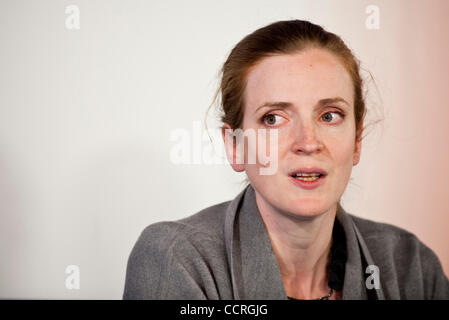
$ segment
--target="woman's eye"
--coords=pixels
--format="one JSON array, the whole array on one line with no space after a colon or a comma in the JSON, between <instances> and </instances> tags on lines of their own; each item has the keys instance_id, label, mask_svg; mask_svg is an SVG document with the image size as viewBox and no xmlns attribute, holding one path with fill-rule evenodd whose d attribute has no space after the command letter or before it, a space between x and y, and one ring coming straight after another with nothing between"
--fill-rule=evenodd
<instances>
[{"instance_id":1,"label":"woman's eye","mask_svg":"<svg viewBox=\"0 0 449 320\"><path fill-rule=\"evenodd\" d=\"M336 117L331 115L335 114L334 115L336 114L342 118L344 118L344 115L342 113L338 112L328 112L322 115L322 119L326 122L330 122Z\"/></svg>"},{"instance_id":2,"label":"woman's eye","mask_svg":"<svg viewBox=\"0 0 449 320\"><path fill-rule=\"evenodd\" d=\"M264 123L270 125L270 126L275 125L279 123L279 120L282 120L283 117L275 114L268 114L264 116L263 117L262 119Z\"/></svg>"}]
</instances>

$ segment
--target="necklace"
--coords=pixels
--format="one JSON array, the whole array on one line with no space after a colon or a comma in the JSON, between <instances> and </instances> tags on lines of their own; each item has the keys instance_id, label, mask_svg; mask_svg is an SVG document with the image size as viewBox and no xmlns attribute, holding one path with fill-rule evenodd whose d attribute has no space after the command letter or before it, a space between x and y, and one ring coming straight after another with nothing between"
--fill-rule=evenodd
<instances>
[{"instance_id":1,"label":"necklace","mask_svg":"<svg viewBox=\"0 0 449 320\"><path fill-rule=\"evenodd\" d=\"M320 298L314 299L311 300L329 300L329 299L332 295L333 294L333 290L331 287L329 294L327 294L327 295ZM288 299L293 300L306 300L304 299L298 299L291 297L287 296Z\"/></svg>"}]
</instances>

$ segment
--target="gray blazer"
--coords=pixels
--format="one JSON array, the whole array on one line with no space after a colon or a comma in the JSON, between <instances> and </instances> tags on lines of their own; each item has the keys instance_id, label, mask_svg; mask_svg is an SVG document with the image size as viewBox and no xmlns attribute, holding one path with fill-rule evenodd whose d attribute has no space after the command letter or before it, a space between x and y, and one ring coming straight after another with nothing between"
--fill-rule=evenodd
<instances>
[{"instance_id":1,"label":"gray blazer","mask_svg":"<svg viewBox=\"0 0 449 320\"><path fill-rule=\"evenodd\" d=\"M249 184L235 199L212 206L181 220L154 223L144 229L131 252L128 262L123 299L287 299L278 264L267 232L255 201L255 191ZM449 282L443 271L439 260L433 251L425 245L413 234L397 227L360 218L346 212L339 206L336 217L342 225L346 235L348 259L346 263L343 291L343 299L449 299ZM378 266L380 287L369 289L366 283L373 283L371 273L366 273L368 264Z\"/></svg>"}]
</instances>

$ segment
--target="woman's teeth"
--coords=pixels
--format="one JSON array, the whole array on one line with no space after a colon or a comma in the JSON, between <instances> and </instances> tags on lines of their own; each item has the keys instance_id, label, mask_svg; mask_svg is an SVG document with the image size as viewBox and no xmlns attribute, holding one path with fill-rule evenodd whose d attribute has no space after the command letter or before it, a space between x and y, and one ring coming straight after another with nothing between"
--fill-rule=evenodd
<instances>
[{"instance_id":1,"label":"woman's teeth","mask_svg":"<svg viewBox=\"0 0 449 320\"><path fill-rule=\"evenodd\" d=\"M314 181L318 179L321 175L322 174L316 173L299 173L297 174L296 174L295 178L304 181Z\"/></svg>"},{"instance_id":2,"label":"woman's teeth","mask_svg":"<svg viewBox=\"0 0 449 320\"><path fill-rule=\"evenodd\" d=\"M303 181L313 181L319 179L319 176L309 177L298 177L298 176L295 178Z\"/></svg>"}]
</instances>

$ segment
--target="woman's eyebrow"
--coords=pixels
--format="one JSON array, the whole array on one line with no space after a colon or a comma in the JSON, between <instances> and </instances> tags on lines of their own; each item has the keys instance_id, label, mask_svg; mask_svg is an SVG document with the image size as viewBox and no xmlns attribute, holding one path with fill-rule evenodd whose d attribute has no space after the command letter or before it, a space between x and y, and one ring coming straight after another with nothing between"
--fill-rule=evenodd
<instances>
[{"instance_id":1,"label":"woman's eyebrow","mask_svg":"<svg viewBox=\"0 0 449 320\"><path fill-rule=\"evenodd\" d=\"M265 102L265 103L258 107L254 112L255 114L259 109L263 108L268 107L274 107L287 108L292 106L293 104L289 102Z\"/></svg>"},{"instance_id":2,"label":"woman's eyebrow","mask_svg":"<svg viewBox=\"0 0 449 320\"><path fill-rule=\"evenodd\" d=\"M338 102L342 102L348 105L349 107L349 103L344 99L340 97L335 97L333 98L328 98L319 100L318 105L320 106L329 104Z\"/></svg>"},{"instance_id":3,"label":"woman's eyebrow","mask_svg":"<svg viewBox=\"0 0 449 320\"><path fill-rule=\"evenodd\" d=\"M266 102L264 103L255 110L254 113L256 113L259 109L267 107L273 107L288 108L292 106L293 105L291 102L287 102L278 101L274 102ZM333 98L327 98L319 100L316 106L318 107L327 105L332 103L341 102L346 103L349 107L349 103L344 99L340 97L335 97Z\"/></svg>"}]
</instances>

